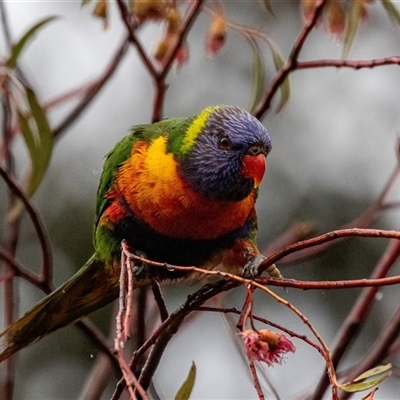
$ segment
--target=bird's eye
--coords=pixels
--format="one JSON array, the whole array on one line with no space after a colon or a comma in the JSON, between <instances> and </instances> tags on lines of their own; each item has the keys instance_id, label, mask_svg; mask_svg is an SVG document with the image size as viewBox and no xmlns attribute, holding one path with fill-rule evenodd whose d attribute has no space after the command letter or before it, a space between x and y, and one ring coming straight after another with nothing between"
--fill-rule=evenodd
<instances>
[{"instance_id":1,"label":"bird's eye","mask_svg":"<svg viewBox=\"0 0 400 400\"><path fill-rule=\"evenodd\" d=\"M265 155L265 149L260 145L254 145L250 146L247 152L250 155L257 155L261 153L264 153Z\"/></svg>"},{"instance_id":2,"label":"bird's eye","mask_svg":"<svg viewBox=\"0 0 400 400\"><path fill-rule=\"evenodd\" d=\"M218 141L218 144L221 149L226 150L230 149L231 147L231 141L226 137L220 137Z\"/></svg>"}]
</instances>

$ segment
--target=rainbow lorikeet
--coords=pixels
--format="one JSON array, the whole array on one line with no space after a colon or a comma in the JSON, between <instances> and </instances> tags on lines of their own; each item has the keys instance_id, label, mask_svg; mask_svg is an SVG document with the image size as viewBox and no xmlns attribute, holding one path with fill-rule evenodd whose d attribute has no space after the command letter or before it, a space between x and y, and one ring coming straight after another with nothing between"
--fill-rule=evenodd
<instances>
[{"instance_id":1,"label":"rainbow lorikeet","mask_svg":"<svg viewBox=\"0 0 400 400\"><path fill-rule=\"evenodd\" d=\"M68 281L41 301L0 334L4 342L0 362L30 343L106 305L118 297L122 240L126 241L129 247L145 254L147 259L183 266L197 266L208 269L218 268L235 273L243 272L243 268L254 274L263 259L256 246L257 222L255 207L258 186L266 169L266 157L272 147L268 132L260 122L243 109L231 106L213 106L205 109L193 117L167 119L153 124L134 126L129 135L123 138L106 157L97 195L94 237L95 252L83 267ZM177 271L147 266L146 273L137 275L135 287L144 286L151 279L163 280L180 278L184 274Z\"/></svg>"}]
</instances>

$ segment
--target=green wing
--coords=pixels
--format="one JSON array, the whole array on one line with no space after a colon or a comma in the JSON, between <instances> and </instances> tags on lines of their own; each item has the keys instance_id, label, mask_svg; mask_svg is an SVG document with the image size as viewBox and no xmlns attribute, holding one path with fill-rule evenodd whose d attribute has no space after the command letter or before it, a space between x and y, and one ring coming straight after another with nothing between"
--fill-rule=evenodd
<instances>
[{"instance_id":1,"label":"green wing","mask_svg":"<svg viewBox=\"0 0 400 400\"><path fill-rule=\"evenodd\" d=\"M176 122L180 119L167 119L154 124L144 125L138 125L131 128L131 132L120 141L115 146L105 157L105 161L103 166L103 170L98 188L96 201L95 224L95 228L100 217L108 204L108 200L105 195L112 186L115 173L118 169L130 156L132 148L140 141L150 142L154 139L160 136L169 134L172 126L176 126Z\"/></svg>"},{"instance_id":2,"label":"green wing","mask_svg":"<svg viewBox=\"0 0 400 400\"><path fill-rule=\"evenodd\" d=\"M114 175L118 168L129 156L132 148L138 141L142 140L143 126L138 126L133 128L131 134L126 136L119 142L115 145L113 149L106 154L97 194L96 200L95 223L96 226L99 218L106 207L108 202L105 196L112 184Z\"/></svg>"}]
</instances>

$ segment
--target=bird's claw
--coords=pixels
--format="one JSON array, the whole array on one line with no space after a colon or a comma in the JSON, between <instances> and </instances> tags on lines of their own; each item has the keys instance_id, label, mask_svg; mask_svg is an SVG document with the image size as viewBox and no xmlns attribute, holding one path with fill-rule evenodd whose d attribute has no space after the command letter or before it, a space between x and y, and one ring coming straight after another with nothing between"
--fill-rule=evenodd
<instances>
[{"instance_id":1,"label":"bird's claw","mask_svg":"<svg viewBox=\"0 0 400 400\"><path fill-rule=\"evenodd\" d=\"M137 280L148 278L150 274L149 267L145 262L142 262L138 260L131 260L132 264L131 263L131 268L132 272L136 279L139 279ZM136 250L135 249L134 254L140 257L145 259L147 258L145 253Z\"/></svg>"},{"instance_id":2,"label":"bird's claw","mask_svg":"<svg viewBox=\"0 0 400 400\"><path fill-rule=\"evenodd\" d=\"M132 271L136 279L143 279L148 277L149 275L149 268L147 264L143 263L137 263L139 264L134 264L132 268Z\"/></svg>"},{"instance_id":3,"label":"bird's claw","mask_svg":"<svg viewBox=\"0 0 400 400\"><path fill-rule=\"evenodd\" d=\"M258 275L259 266L260 266L262 262L267 258L260 254L256 254L246 263L243 269L242 273L244 277L253 279L254 278Z\"/></svg>"},{"instance_id":4,"label":"bird's claw","mask_svg":"<svg viewBox=\"0 0 400 400\"><path fill-rule=\"evenodd\" d=\"M266 257L260 254L256 254L246 263L243 269L242 273L244 277L254 279L259 273L259 268L262 263L266 258ZM279 270L274 263L266 269L266 271L271 277L276 278L283 278Z\"/></svg>"}]
</instances>

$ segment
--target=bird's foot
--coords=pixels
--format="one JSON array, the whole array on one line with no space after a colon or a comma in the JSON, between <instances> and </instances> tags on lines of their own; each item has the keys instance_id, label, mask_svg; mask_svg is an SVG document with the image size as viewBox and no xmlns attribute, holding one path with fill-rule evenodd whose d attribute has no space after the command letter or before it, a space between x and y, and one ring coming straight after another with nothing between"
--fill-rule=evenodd
<instances>
[{"instance_id":1,"label":"bird's foot","mask_svg":"<svg viewBox=\"0 0 400 400\"><path fill-rule=\"evenodd\" d=\"M136 257L143 259L147 259L146 254L140 251L130 249L128 245L125 240L121 242L122 251L126 258L129 259L130 267L134 276L138 280L145 279L150 276L149 266L143 261L138 260Z\"/></svg>"},{"instance_id":2,"label":"bird's foot","mask_svg":"<svg viewBox=\"0 0 400 400\"><path fill-rule=\"evenodd\" d=\"M246 277L253 279L257 276L259 272L259 268L262 263L266 258L266 257L260 254L256 254L246 263L243 269L243 276ZM279 270L274 263L266 269L266 271L271 277L276 278L283 278Z\"/></svg>"},{"instance_id":3,"label":"bird's foot","mask_svg":"<svg viewBox=\"0 0 400 400\"><path fill-rule=\"evenodd\" d=\"M137 260L136 259L132 265L132 271L135 277L135 279L139 280L148 279L151 275L150 266L144 262ZM140 251L135 251L134 254L141 258L146 259L146 254Z\"/></svg>"}]
</instances>

